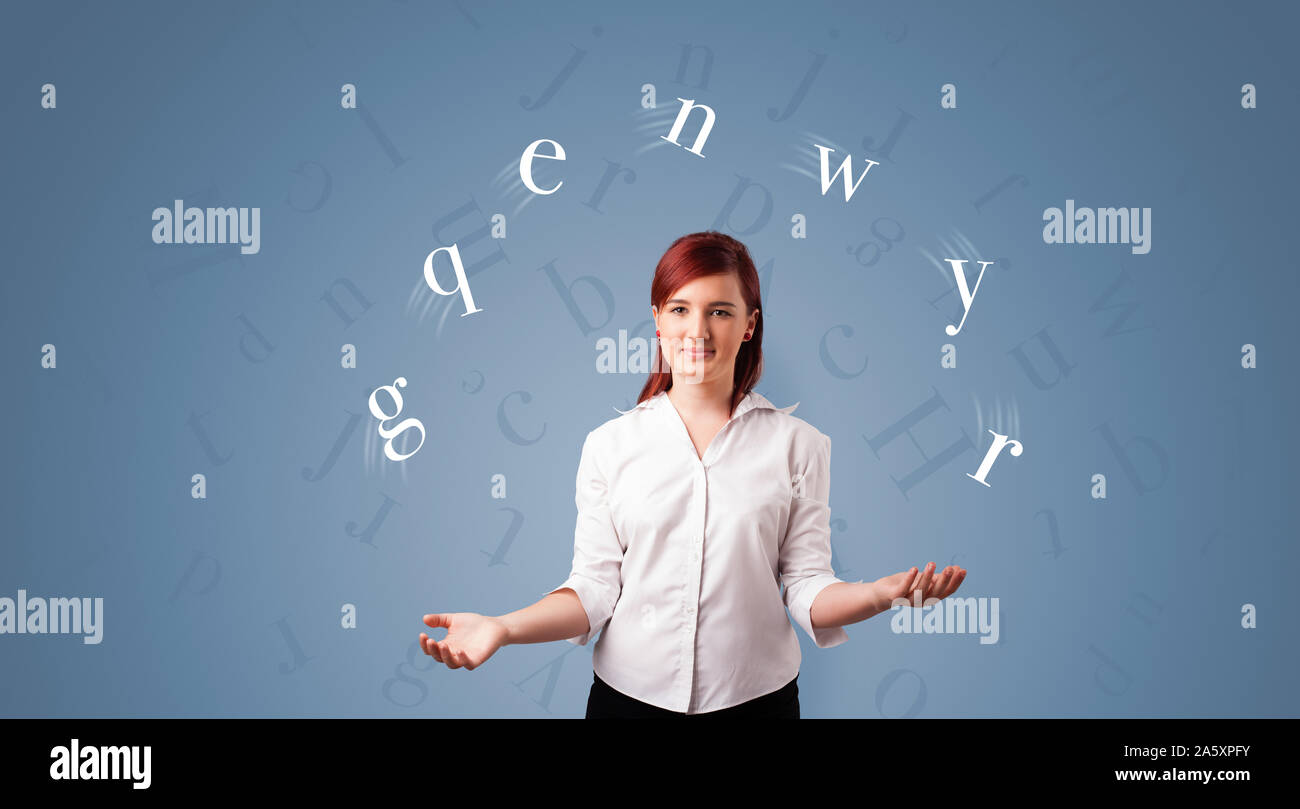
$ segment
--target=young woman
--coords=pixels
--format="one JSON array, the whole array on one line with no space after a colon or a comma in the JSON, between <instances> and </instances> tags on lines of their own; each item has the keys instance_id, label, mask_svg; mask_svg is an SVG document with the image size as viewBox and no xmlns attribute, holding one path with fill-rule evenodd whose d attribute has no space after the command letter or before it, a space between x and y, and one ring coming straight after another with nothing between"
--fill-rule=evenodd
<instances>
[{"instance_id":1,"label":"young woman","mask_svg":"<svg viewBox=\"0 0 1300 809\"><path fill-rule=\"evenodd\" d=\"M529 607L497 617L462 612L424 615L426 625L449 630L441 641L420 633L423 650L450 668L476 669L504 645L566 639L581 646L603 629L593 652L594 678L586 718L657 717L799 717L797 678L801 657L799 642L785 611L823 649L848 640L843 627L889 610L896 598L943 599L959 588L967 571L949 566L936 576L934 562L870 582L842 582L831 571L829 488L830 439L811 425L752 390L762 371L760 292L757 272L744 244L713 231L679 237L659 261L651 287L651 307L660 349L636 407L590 431L583 445L576 483L577 525L569 579Z\"/></svg>"}]
</instances>

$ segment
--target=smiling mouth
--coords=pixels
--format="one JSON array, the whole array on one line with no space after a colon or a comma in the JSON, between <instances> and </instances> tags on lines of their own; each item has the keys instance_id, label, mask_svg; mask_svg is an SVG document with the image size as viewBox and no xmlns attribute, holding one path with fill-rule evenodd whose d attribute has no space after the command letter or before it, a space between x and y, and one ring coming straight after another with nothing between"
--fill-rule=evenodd
<instances>
[{"instance_id":1,"label":"smiling mouth","mask_svg":"<svg viewBox=\"0 0 1300 809\"><path fill-rule=\"evenodd\" d=\"M685 352L688 356L699 357L707 356L715 353L714 350L702 350L686 349Z\"/></svg>"}]
</instances>

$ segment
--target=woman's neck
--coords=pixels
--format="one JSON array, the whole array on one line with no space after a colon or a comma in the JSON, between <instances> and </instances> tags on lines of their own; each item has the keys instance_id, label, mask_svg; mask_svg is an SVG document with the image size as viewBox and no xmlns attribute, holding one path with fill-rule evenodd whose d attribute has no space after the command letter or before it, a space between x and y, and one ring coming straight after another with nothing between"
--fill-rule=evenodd
<instances>
[{"instance_id":1,"label":"woman's neck","mask_svg":"<svg viewBox=\"0 0 1300 809\"><path fill-rule=\"evenodd\" d=\"M725 379L714 382L684 383L674 382L673 386L666 392L676 410L683 415L724 418L731 418L731 400L734 390L734 382Z\"/></svg>"}]
</instances>

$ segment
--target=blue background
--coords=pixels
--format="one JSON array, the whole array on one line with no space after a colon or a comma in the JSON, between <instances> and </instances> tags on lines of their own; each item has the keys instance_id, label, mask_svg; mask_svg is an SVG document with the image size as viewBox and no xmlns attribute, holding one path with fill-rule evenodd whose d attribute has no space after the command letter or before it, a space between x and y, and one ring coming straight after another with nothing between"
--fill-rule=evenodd
<instances>
[{"instance_id":1,"label":"blue background","mask_svg":"<svg viewBox=\"0 0 1300 809\"><path fill-rule=\"evenodd\" d=\"M415 647L425 612L504 613L531 604L566 578L573 553L574 476L584 435L635 401L643 375L596 373L597 339L650 333L649 286L656 261L676 236L715 227L747 243L763 276L766 370L756 389L831 436L834 567L842 579L871 579L932 560L970 570L959 595L1000 598L1001 641L982 646L975 635L894 635L886 615L848 627L849 643L819 651L800 630L803 716L1297 716L1294 465L1296 381L1289 328L1299 286L1292 247L1298 15L1291 4L974 3L564 4L372 3L6 4L3 12L3 227L4 469L0 596L103 596L104 642L92 647L76 636L0 635L2 716L581 716L591 680L590 648L562 642L505 648L474 672L437 665ZM261 252L242 256L235 245L153 245L151 211L178 198L193 206L261 207ZM1151 253L1133 256L1128 245L1045 245L1041 212L1070 198L1080 207L1152 207ZM427 442L405 463L384 460L367 391L407 377L404 414L425 423ZM906 435L874 453L867 442L939 395L944 403L912 432L930 457L966 437L973 445L905 491L898 483L924 462ZM458 240L479 314L432 294L422 279L425 255ZM718 118L700 157L664 141L683 96L714 107ZM878 164L846 203L841 180L821 195L814 142ZM960 300L944 258L993 259L960 335ZM518 158L539 137L560 141L568 160L535 162L541 197L521 187ZM1023 456L1001 455L983 487L973 480L992 426L1024 443ZM547 265L567 284L591 275L612 294L612 311L588 281L572 287L588 332L550 281ZM324 298L338 278L356 285L368 308L334 285L344 318ZM481 238L493 213L508 217L506 240ZM1071 368L1063 377L1040 342L1044 330ZM341 109L340 86L355 83L361 108ZM340 629L341 604L357 605L358 629ZM957 85L957 109L940 109L940 86ZM207 500L191 499L191 475L207 475ZM790 238L794 213L808 217L808 239ZM357 346L358 368L340 368L342 344ZM57 109L40 107L43 83L57 85ZM1243 83L1256 84L1258 109L1241 108ZM957 346L958 368L939 367L944 343ZM1241 368L1242 344L1257 346L1258 368ZM1258 607L1258 628L1240 627L1244 603ZM57 346L57 369L40 367L43 344ZM658 108L642 109L642 84L655 84ZM1107 499L1089 496L1096 473L1107 475ZM507 476L507 498L490 497L494 474ZM597 193L611 163L626 172Z\"/></svg>"}]
</instances>

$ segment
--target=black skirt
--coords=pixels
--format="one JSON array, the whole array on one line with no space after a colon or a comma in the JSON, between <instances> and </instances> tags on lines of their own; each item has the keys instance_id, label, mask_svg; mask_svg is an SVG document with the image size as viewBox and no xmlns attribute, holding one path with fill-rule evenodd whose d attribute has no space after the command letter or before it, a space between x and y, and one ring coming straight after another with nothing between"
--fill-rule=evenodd
<instances>
[{"instance_id":1,"label":"black skirt","mask_svg":"<svg viewBox=\"0 0 1300 809\"><path fill-rule=\"evenodd\" d=\"M797 681L798 676L779 690L724 709L702 713L692 714L672 711L637 700L616 690L595 675L589 698L585 719L612 718L668 718L672 717L699 718L800 718Z\"/></svg>"}]
</instances>

